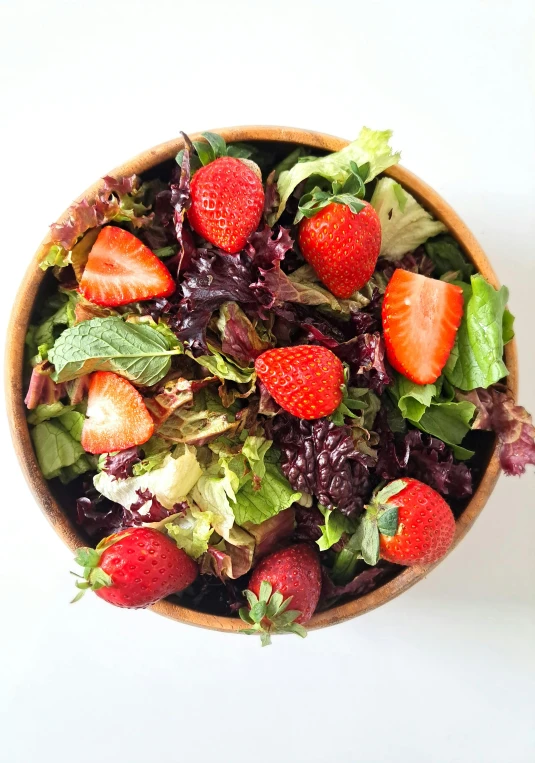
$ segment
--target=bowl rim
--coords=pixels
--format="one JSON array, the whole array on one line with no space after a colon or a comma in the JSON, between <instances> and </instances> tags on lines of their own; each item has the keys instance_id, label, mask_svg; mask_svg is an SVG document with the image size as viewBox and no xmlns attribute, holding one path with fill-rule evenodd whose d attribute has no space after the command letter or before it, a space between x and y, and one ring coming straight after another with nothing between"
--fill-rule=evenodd
<instances>
[{"instance_id":1,"label":"bowl rim","mask_svg":"<svg viewBox=\"0 0 535 763\"><path fill-rule=\"evenodd\" d=\"M15 299L8 326L5 361L6 403L13 445L26 480L39 506L65 544L73 551L85 543L77 528L52 495L37 463L26 420L23 384L24 341L38 290L45 276L39 265L50 239L48 234L40 245L25 273ZM460 218L436 191L402 166L395 165L384 173L401 184L437 219L443 222L480 273L495 287L499 287L497 276L478 242ZM434 564L409 566L395 578L368 594L315 614L308 624L309 630L336 624L368 612L398 596L423 578L443 560ZM283 142L331 151L338 151L350 142L344 139L323 133L288 127L268 126L239 126L212 129L227 141L264 141ZM455 537L448 554L458 545L482 511L501 473L496 444L479 486L461 516L457 519ZM236 632L244 627L239 618L212 615L189 609L169 600L163 600L151 607L152 611L177 621L222 632ZM140 153L108 173L112 176L139 174L175 156L184 145L184 138L178 137ZM509 373L506 386L516 398L518 383L518 364L515 340L505 346L505 360ZM92 200L104 184L100 179L77 198ZM62 223L68 215L68 208L57 220ZM193 140L201 139L201 133L190 135Z\"/></svg>"}]
</instances>

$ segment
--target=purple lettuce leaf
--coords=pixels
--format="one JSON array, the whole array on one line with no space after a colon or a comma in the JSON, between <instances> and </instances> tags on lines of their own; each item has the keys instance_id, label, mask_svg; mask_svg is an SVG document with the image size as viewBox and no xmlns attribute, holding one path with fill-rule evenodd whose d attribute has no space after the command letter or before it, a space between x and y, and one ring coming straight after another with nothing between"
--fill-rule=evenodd
<instances>
[{"instance_id":1,"label":"purple lettuce leaf","mask_svg":"<svg viewBox=\"0 0 535 763\"><path fill-rule=\"evenodd\" d=\"M103 470L115 479L125 479L133 476L133 466L141 460L138 447L135 446L119 452L112 455L108 454L105 459Z\"/></svg>"},{"instance_id":2,"label":"purple lettuce leaf","mask_svg":"<svg viewBox=\"0 0 535 763\"><path fill-rule=\"evenodd\" d=\"M281 415L266 424L266 430L280 449L282 454L281 468L294 490L314 495L323 506L330 509L338 508L343 514L354 515L362 511L365 501L369 496L373 487L370 481L369 467L374 463L370 458L356 450L352 439L350 427L338 426L326 419L307 421L286 415Z\"/></svg>"},{"instance_id":3,"label":"purple lettuce leaf","mask_svg":"<svg viewBox=\"0 0 535 763\"><path fill-rule=\"evenodd\" d=\"M176 504L171 511L166 509L154 495L147 489L143 490L139 489L136 492L138 496L138 500L130 505L128 511L131 515L130 523L133 525L151 522L159 522L166 518L172 514L179 513L181 504Z\"/></svg>"},{"instance_id":4,"label":"purple lettuce leaf","mask_svg":"<svg viewBox=\"0 0 535 763\"><path fill-rule=\"evenodd\" d=\"M223 353L230 356L242 367L252 366L259 355L272 346L269 342L263 341L259 336L254 326L237 304L233 302L223 303L220 312L220 319L218 323L221 333L221 349Z\"/></svg>"},{"instance_id":5,"label":"purple lettuce leaf","mask_svg":"<svg viewBox=\"0 0 535 763\"><path fill-rule=\"evenodd\" d=\"M381 584L392 578L400 568L396 565L381 561L378 565L373 567L369 567L363 563L360 569L351 581L342 585L336 585L331 579L328 571L323 567L322 574L322 588L320 609L324 609L333 604L334 600L344 596L350 596L353 598L358 598L367 594L374 590Z\"/></svg>"},{"instance_id":6,"label":"purple lettuce leaf","mask_svg":"<svg viewBox=\"0 0 535 763\"><path fill-rule=\"evenodd\" d=\"M97 194L94 202L90 203L85 199L72 205L69 209L68 219L62 223L54 223L50 226L51 232L50 244L60 246L67 250L71 250L78 239L88 230L102 225L115 219L124 219L131 223L136 229L149 225L152 221L152 214L145 214L147 208L140 202L133 201L140 188L139 178L135 175L115 179L109 176L103 177L104 187Z\"/></svg>"},{"instance_id":7,"label":"purple lettuce leaf","mask_svg":"<svg viewBox=\"0 0 535 763\"><path fill-rule=\"evenodd\" d=\"M499 457L501 466L505 474L509 476L516 476L524 473L528 464L535 465L535 428L533 424L531 415L521 406L516 405L511 393L504 387L496 385L485 390L480 388L467 393L456 393L459 399L468 400L477 407L478 413L473 429L491 430L496 433L500 446Z\"/></svg>"},{"instance_id":8,"label":"purple lettuce leaf","mask_svg":"<svg viewBox=\"0 0 535 763\"><path fill-rule=\"evenodd\" d=\"M382 409L377 416L374 428L379 435L379 443L377 447L378 458L375 467L376 476L385 480L393 480L405 476L413 477L427 484L444 496L450 496L454 498L463 498L472 495L472 474L466 464L455 459L450 448L440 440L417 430L411 430L406 433L393 434L387 422L385 409Z\"/></svg>"},{"instance_id":9,"label":"purple lettuce leaf","mask_svg":"<svg viewBox=\"0 0 535 763\"><path fill-rule=\"evenodd\" d=\"M47 360L33 367L27 394L24 401L26 406L29 410L36 409L38 405L43 404L49 405L61 399L65 394L65 383L56 384L52 379L50 375L53 368Z\"/></svg>"}]
</instances>

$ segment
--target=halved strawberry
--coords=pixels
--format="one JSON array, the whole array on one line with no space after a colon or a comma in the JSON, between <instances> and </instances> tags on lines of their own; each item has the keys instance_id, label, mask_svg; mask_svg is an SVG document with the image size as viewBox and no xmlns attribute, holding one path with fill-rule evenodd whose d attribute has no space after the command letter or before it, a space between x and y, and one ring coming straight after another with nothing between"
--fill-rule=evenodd
<instances>
[{"instance_id":1,"label":"halved strawberry","mask_svg":"<svg viewBox=\"0 0 535 763\"><path fill-rule=\"evenodd\" d=\"M388 360L395 369L411 380L421 385L435 382L440 375L453 347L457 330L460 324L463 312L463 293L461 288L449 283L400 269L396 269L385 290L382 312L382 320Z\"/></svg>"},{"instance_id":2,"label":"halved strawberry","mask_svg":"<svg viewBox=\"0 0 535 763\"><path fill-rule=\"evenodd\" d=\"M100 232L89 254L80 284L80 291L87 300L97 304L112 307L142 300L172 295L176 288L176 284L165 265L136 237L123 229L113 226L106 226Z\"/></svg>"},{"instance_id":3,"label":"halved strawberry","mask_svg":"<svg viewBox=\"0 0 535 763\"><path fill-rule=\"evenodd\" d=\"M87 410L80 443L87 452L94 454L123 450L130 447L143 444L153 435L154 423L139 392L125 379L111 372L101 371L92 374L89 385Z\"/></svg>"}]
</instances>

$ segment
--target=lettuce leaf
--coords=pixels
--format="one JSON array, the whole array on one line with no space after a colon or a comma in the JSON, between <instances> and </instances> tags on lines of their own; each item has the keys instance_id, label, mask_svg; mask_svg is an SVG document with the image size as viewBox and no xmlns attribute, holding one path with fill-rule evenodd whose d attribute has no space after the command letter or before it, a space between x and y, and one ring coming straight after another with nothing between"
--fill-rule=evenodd
<instances>
[{"instance_id":1,"label":"lettuce leaf","mask_svg":"<svg viewBox=\"0 0 535 763\"><path fill-rule=\"evenodd\" d=\"M301 497L301 493L294 492L286 479L276 465L267 463L265 467L265 473L259 488L256 486L254 480L250 479L240 488L236 495L235 500L231 503L237 525L241 525L247 522L254 524L259 524L288 508Z\"/></svg>"},{"instance_id":2,"label":"lettuce leaf","mask_svg":"<svg viewBox=\"0 0 535 763\"><path fill-rule=\"evenodd\" d=\"M254 367L248 368L242 368L227 358L216 349L214 345L209 344L208 348L211 353L210 355L203 355L195 357L195 361L208 370L213 375L221 379L225 379L239 383L247 383L256 380L256 373Z\"/></svg>"},{"instance_id":3,"label":"lettuce leaf","mask_svg":"<svg viewBox=\"0 0 535 763\"><path fill-rule=\"evenodd\" d=\"M390 178L383 178L378 181L370 202L375 209L379 217L381 225L381 256L392 261L400 260L405 254L414 250L429 238L446 231L446 227L441 222L434 220L428 212L406 191L397 182Z\"/></svg>"},{"instance_id":4,"label":"lettuce leaf","mask_svg":"<svg viewBox=\"0 0 535 763\"><path fill-rule=\"evenodd\" d=\"M214 531L212 524L212 513L203 511L194 505L188 507L185 513L178 515L170 521L165 521L164 527L168 535L174 540L178 547L182 549L192 558L197 559L208 550L209 541Z\"/></svg>"},{"instance_id":5,"label":"lettuce leaf","mask_svg":"<svg viewBox=\"0 0 535 763\"><path fill-rule=\"evenodd\" d=\"M221 336L221 350L226 355L230 355L237 364L243 368L250 366L260 354L271 347L270 343L261 339L254 326L241 309L235 302L226 302L220 308L217 326Z\"/></svg>"},{"instance_id":6,"label":"lettuce leaf","mask_svg":"<svg viewBox=\"0 0 535 763\"><path fill-rule=\"evenodd\" d=\"M322 536L316 542L321 551L326 551L339 542L344 533L352 534L355 530L355 523L350 520L339 511L327 509L321 505L317 505L325 519L325 524L318 526Z\"/></svg>"},{"instance_id":7,"label":"lettuce leaf","mask_svg":"<svg viewBox=\"0 0 535 763\"><path fill-rule=\"evenodd\" d=\"M455 457L462 460L473 456L472 451L459 447L465 436L470 430L476 407L468 401L455 402L446 398L442 389L444 380L440 379L434 384L419 385L407 379L400 374L396 374L395 383L390 389L392 396L396 399L398 407L403 417L424 432L438 438L452 447Z\"/></svg>"},{"instance_id":8,"label":"lettuce leaf","mask_svg":"<svg viewBox=\"0 0 535 763\"><path fill-rule=\"evenodd\" d=\"M197 481L202 476L202 471L196 457L196 450L185 445L182 454L175 456L169 453L166 457L161 467L137 476L130 477L126 479L117 479L103 471L96 475L93 480L95 488L108 499L128 509L139 500L138 491L150 491L166 510L172 510L174 506L188 495Z\"/></svg>"},{"instance_id":9,"label":"lettuce leaf","mask_svg":"<svg viewBox=\"0 0 535 763\"><path fill-rule=\"evenodd\" d=\"M77 476L88 471L96 468L96 459L85 452L80 443L81 433L85 416L70 406L64 406L59 402L48 406L44 405L38 406L32 414L33 420L39 422L30 431L36 454L43 476L47 479L58 477L64 483L68 483Z\"/></svg>"},{"instance_id":10,"label":"lettuce leaf","mask_svg":"<svg viewBox=\"0 0 535 763\"><path fill-rule=\"evenodd\" d=\"M435 271L438 276L443 276L448 273L457 273L457 280L468 282L474 271L473 266L465 258L457 242L449 235L440 235L425 242L425 252L435 265Z\"/></svg>"},{"instance_id":11,"label":"lettuce leaf","mask_svg":"<svg viewBox=\"0 0 535 763\"><path fill-rule=\"evenodd\" d=\"M454 387L467 391L480 387L487 388L509 374L503 361L504 339L504 322L505 306L508 299L508 289L503 286L498 290L494 289L480 274L471 277L470 285L458 282L463 289L465 307L461 324L458 331L455 344L444 370L445 377ZM512 332L512 322L508 316L505 320L507 336Z\"/></svg>"},{"instance_id":12,"label":"lettuce leaf","mask_svg":"<svg viewBox=\"0 0 535 763\"><path fill-rule=\"evenodd\" d=\"M30 353L33 357L39 352L40 357L35 360L39 362L46 359L48 351L52 349L56 340L64 329L72 326L76 323L75 309L79 296L75 291L63 289L51 296L44 304L41 321L37 324L31 325L28 330L26 341Z\"/></svg>"},{"instance_id":13,"label":"lettuce leaf","mask_svg":"<svg viewBox=\"0 0 535 763\"><path fill-rule=\"evenodd\" d=\"M369 163L369 169L366 181L370 181L386 169L399 161L400 153L393 153L389 143L392 131L376 131L363 127L357 139L341 150L323 157L301 157L292 168L281 172L278 179L277 186L280 197L279 207L275 215L270 220L270 224L274 223L281 215L291 194L300 183L313 175L318 175L331 182L335 181L343 185L351 173L350 162L355 162L359 167Z\"/></svg>"}]
</instances>

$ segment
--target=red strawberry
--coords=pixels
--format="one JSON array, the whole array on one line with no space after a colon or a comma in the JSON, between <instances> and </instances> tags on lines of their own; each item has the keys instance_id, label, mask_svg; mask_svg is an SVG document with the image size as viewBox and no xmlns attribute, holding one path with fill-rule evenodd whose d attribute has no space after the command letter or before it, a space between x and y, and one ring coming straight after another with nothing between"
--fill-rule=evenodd
<instances>
[{"instance_id":1,"label":"red strawberry","mask_svg":"<svg viewBox=\"0 0 535 763\"><path fill-rule=\"evenodd\" d=\"M303 219L299 225L298 242L304 257L310 263L325 286L338 298L348 298L358 289L368 282L374 271L381 247L381 228L378 216L373 207L365 201L364 208L356 214L347 205L338 203L329 204L312 217Z\"/></svg>"},{"instance_id":2,"label":"red strawberry","mask_svg":"<svg viewBox=\"0 0 535 763\"><path fill-rule=\"evenodd\" d=\"M395 369L411 380L422 385L435 382L440 375L453 347L463 312L463 293L461 287L401 269L396 269L386 288L383 301L382 320L388 360Z\"/></svg>"},{"instance_id":3,"label":"red strawberry","mask_svg":"<svg viewBox=\"0 0 535 763\"><path fill-rule=\"evenodd\" d=\"M259 377L277 403L292 415L304 419L314 419L328 416L336 410L342 401L342 387L344 383L344 374L342 362L327 348L309 345L270 349L258 357L255 363L255 368Z\"/></svg>"},{"instance_id":4,"label":"red strawberry","mask_svg":"<svg viewBox=\"0 0 535 763\"><path fill-rule=\"evenodd\" d=\"M226 252L233 254L242 250L250 234L255 231L260 221L264 205L264 190L261 182L254 172L240 160L230 157L221 157L198 170L193 177L191 184L191 206L187 214L190 224L197 233Z\"/></svg>"},{"instance_id":5,"label":"red strawberry","mask_svg":"<svg viewBox=\"0 0 535 763\"><path fill-rule=\"evenodd\" d=\"M172 295L176 288L176 284L165 265L137 238L129 232L114 226L106 226L100 232L90 252L80 283L80 291L87 300L100 305L112 307L142 300Z\"/></svg>"},{"instance_id":6,"label":"red strawberry","mask_svg":"<svg viewBox=\"0 0 535 763\"><path fill-rule=\"evenodd\" d=\"M118 607L129 608L139 608L148 606L169 595L187 588L197 578L198 568L195 562L166 535L151 528L131 528L106 538L96 549L79 548L75 559L84 569L84 582L76 582L80 592L75 600L79 599L87 589L94 590L99 597Z\"/></svg>"},{"instance_id":7,"label":"red strawberry","mask_svg":"<svg viewBox=\"0 0 535 763\"><path fill-rule=\"evenodd\" d=\"M86 452L94 454L123 450L133 446L143 444L153 435L154 423L140 394L129 381L113 373L101 371L92 374L90 378L86 416L82 432L81 443Z\"/></svg>"},{"instance_id":8,"label":"red strawberry","mask_svg":"<svg viewBox=\"0 0 535 763\"><path fill-rule=\"evenodd\" d=\"M455 533L455 521L452 511L444 499L433 489L420 481L410 478L403 478L388 485L379 492L367 512L378 517L380 555L384 560L403 565L432 564L445 555L450 547ZM381 520L381 512L397 506L397 526L389 530L395 534L389 535L385 534L386 528Z\"/></svg>"},{"instance_id":9,"label":"red strawberry","mask_svg":"<svg viewBox=\"0 0 535 763\"><path fill-rule=\"evenodd\" d=\"M302 625L310 620L317 606L321 590L321 569L317 552L308 544L298 544L272 554L261 561L254 570L250 578L249 589L245 593L250 607L240 610L240 616L251 627L245 630L246 633L259 633L262 637L262 645L270 644L269 634L275 632L292 632L304 637L306 633Z\"/></svg>"}]
</instances>

